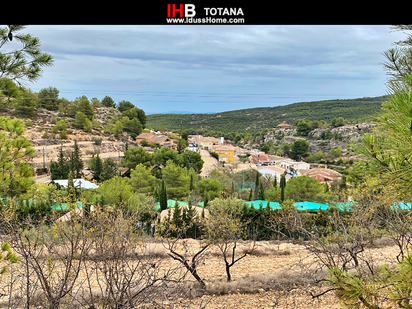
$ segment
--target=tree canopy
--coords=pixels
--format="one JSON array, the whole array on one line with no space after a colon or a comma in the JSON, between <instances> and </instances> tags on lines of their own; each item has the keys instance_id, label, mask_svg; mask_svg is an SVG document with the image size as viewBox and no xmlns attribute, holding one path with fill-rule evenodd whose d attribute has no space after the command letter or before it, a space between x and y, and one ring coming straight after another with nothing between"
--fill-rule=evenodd
<instances>
[{"instance_id":1,"label":"tree canopy","mask_svg":"<svg viewBox=\"0 0 412 309\"><path fill-rule=\"evenodd\" d=\"M33 173L33 168L29 165L28 161L35 153L31 143L27 138L23 137L24 127L24 122L19 119L11 119L0 116L0 194L2 197L9 196L17 196L27 191L34 182L32 177Z\"/></svg>"},{"instance_id":2,"label":"tree canopy","mask_svg":"<svg viewBox=\"0 0 412 309\"><path fill-rule=\"evenodd\" d=\"M8 78L20 84L21 84L27 81L32 82L38 80L41 76L43 67L53 65L53 59L51 55L41 52L40 48L41 46L39 38L33 36L29 34L20 33L20 31L25 29L26 25L8 25L9 26L0 29L0 78ZM12 42L14 40L19 42L22 44L21 48L17 48L8 50L6 48L8 43Z\"/></svg>"},{"instance_id":3,"label":"tree canopy","mask_svg":"<svg viewBox=\"0 0 412 309\"><path fill-rule=\"evenodd\" d=\"M322 203L326 201L327 197L325 194L323 185L316 179L310 177L304 176L295 177L290 179L285 187L285 194L286 198L288 198L298 202L306 201Z\"/></svg>"}]
</instances>

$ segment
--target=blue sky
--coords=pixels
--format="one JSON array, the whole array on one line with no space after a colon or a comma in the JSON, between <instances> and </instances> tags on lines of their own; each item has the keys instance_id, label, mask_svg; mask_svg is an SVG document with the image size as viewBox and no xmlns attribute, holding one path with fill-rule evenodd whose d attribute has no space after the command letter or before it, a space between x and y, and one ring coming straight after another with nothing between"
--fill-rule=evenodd
<instances>
[{"instance_id":1,"label":"blue sky","mask_svg":"<svg viewBox=\"0 0 412 309\"><path fill-rule=\"evenodd\" d=\"M394 42L407 37L400 31L393 32L388 25L240 25L234 26L216 25L30 25L24 31L40 38L43 50L54 57L54 66L45 68L42 76L38 82L26 85L35 92L50 85L60 90L60 96L72 100L79 96L85 95L90 99L94 97L101 99L108 94L117 102L124 100L131 102L149 114L154 113L186 111L200 113L215 112L256 107L264 107L311 101L380 96L386 93L385 83L388 77L381 64L384 60L383 52L392 47Z\"/></svg>"}]
</instances>

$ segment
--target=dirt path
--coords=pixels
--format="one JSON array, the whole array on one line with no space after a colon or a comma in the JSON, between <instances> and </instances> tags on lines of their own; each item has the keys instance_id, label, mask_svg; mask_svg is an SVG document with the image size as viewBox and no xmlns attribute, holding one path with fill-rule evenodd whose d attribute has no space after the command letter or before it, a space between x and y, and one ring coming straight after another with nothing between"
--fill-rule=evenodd
<instances>
[{"instance_id":1,"label":"dirt path","mask_svg":"<svg viewBox=\"0 0 412 309\"><path fill-rule=\"evenodd\" d=\"M219 164L218 160L211 156L209 152L205 150L200 150L200 154L202 159L204 162L204 164L202 170L200 174L202 176L209 176L211 171L219 166Z\"/></svg>"}]
</instances>

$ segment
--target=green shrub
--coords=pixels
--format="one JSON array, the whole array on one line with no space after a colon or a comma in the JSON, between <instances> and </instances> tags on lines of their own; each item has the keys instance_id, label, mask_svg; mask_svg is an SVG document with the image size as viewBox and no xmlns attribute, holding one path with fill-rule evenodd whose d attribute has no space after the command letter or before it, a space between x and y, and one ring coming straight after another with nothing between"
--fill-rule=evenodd
<instances>
[{"instance_id":1,"label":"green shrub","mask_svg":"<svg viewBox=\"0 0 412 309\"><path fill-rule=\"evenodd\" d=\"M93 138L91 139L95 144L96 145L101 145L102 143L102 138L91 137Z\"/></svg>"}]
</instances>

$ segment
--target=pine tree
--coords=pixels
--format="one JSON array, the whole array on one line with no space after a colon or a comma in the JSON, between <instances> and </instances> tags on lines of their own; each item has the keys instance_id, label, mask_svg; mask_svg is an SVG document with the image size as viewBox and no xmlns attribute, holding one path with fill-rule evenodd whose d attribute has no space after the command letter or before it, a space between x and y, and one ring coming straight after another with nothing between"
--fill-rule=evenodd
<instances>
[{"instance_id":1,"label":"pine tree","mask_svg":"<svg viewBox=\"0 0 412 309\"><path fill-rule=\"evenodd\" d=\"M40 41L37 37L34 37L30 34L16 33L28 27L24 25L7 25L7 28L0 28L0 49L15 38L14 43L15 48L9 48L7 52L0 51L0 56L1 70L0 75L1 77L10 79L16 82L20 85L23 81L33 82L39 79L42 73L42 67L47 66L51 66L53 63L53 57L50 55L40 51L41 46ZM16 45L16 42L20 42L22 46Z\"/></svg>"},{"instance_id":2,"label":"pine tree","mask_svg":"<svg viewBox=\"0 0 412 309\"><path fill-rule=\"evenodd\" d=\"M75 139L74 150L72 153L71 160L71 167L75 178L81 178L83 175L82 171L84 166L83 162L81 159L81 152L76 140Z\"/></svg>"},{"instance_id":3,"label":"pine tree","mask_svg":"<svg viewBox=\"0 0 412 309\"><path fill-rule=\"evenodd\" d=\"M117 166L116 162L111 159L112 158L108 158L103 162L102 166L102 170L99 179L100 177L100 182L102 182L112 178L116 176L117 174Z\"/></svg>"},{"instance_id":4,"label":"pine tree","mask_svg":"<svg viewBox=\"0 0 412 309\"><path fill-rule=\"evenodd\" d=\"M103 164L101 159L100 158L98 153L97 156L97 157L93 159L93 163L91 168L93 175L94 180L98 182L100 182L101 178L102 171L103 169Z\"/></svg>"},{"instance_id":5,"label":"pine tree","mask_svg":"<svg viewBox=\"0 0 412 309\"><path fill-rule=\"evenodd\" d=\"M327 183L325 181L324 186L324 191L325 193L329 192L329 187Z\"/></svg>"},{"instance_id":6,"label":"pine tree","mask_svg":"<svg viewBox=\"0 0 412 309\"><path fill-rule=\"evenodd\" d=\"M172 217L172 221L175 225L178 228L182 227L182 210L177 200L175 202L173 215Z\"/></svg>"}]
</instances>

